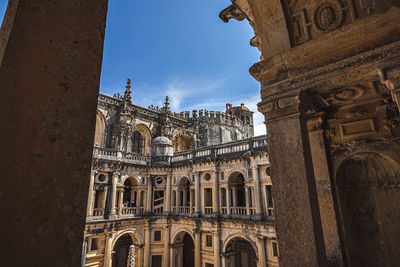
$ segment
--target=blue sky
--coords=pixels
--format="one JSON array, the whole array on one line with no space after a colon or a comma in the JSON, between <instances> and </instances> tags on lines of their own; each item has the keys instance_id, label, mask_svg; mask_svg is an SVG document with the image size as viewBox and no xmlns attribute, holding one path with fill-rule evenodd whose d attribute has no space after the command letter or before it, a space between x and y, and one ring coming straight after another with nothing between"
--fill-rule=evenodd
<instances>
[{"instance_id":1,"label":"blue sky","mask_svg":"<svg viewBox=\"0 0 400 267\"><path fill-rule=\"evenodd\" d=\"M136 0L110 0L109 5L101 80L100 92L111 95L118 92L123 93L127 78L131 78L133 83L133 102L144 107L151 105L162 105L166 95L170 96L172 109L177 112L194 109L225 110L225 104L232 101L235 106L244 103L255 113L255 131L257 135L266 133L262 115L256 111L256 104L260 101L259 91L260 85L248 72L249 67L259 60L260 52L249 45L249 41L253 36L253 32L247 21L240 22L233 20L225 24L217 17L220 11L230 5L230 0L160 0L156 1ZM1 17L4 12L7 0L0 0Z\"/></svg>"}]
</instances>

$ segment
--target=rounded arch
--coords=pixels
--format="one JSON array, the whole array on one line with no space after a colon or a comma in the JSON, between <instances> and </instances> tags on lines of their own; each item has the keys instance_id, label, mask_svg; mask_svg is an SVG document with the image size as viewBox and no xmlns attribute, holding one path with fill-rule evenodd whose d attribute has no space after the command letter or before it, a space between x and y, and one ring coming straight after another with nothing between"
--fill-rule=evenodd
<instances>
[{"instance_id":1,"label":"rounded arch","mask_svg":"<svg viewBox=\"0 0 400 267\"><path fill-rule=\"evenodd\" d=\"M174 244L178 242L176 241L181 241L184 235L187 234L194 240L194 237L192 233L189 228L185 227L181 228L179 228L179 230L175 232L172 236L172 239Z\"/></svg>"},{"instance_id":2,"label":"rounded arch","mask_svg":"<svg viewBox=\"0 0 400 267\"><path fill-rule=\"evenodd\" d=\"M188 135L184 133L177 133L173 138L174 152L178 152L191 149L193 148L193 142L189 135Z\"/></svg>"},{"instance_id":3,"label":"rounded arch","mask_svg":"<svg viewBox=\"0 0 400 267\"><path fill-rule=\"evenodd\" d=\"M229 237L226 241L223 248L224 253L226 253L226 266L239 266L256 267L258 262L257 247L253 241L241 235L237 234Z\"/></svg>"},{"instance_id":4,"label":"rounded arch","mask_svg":"<svg viewBox=\"0 0 400 267\"><path fill-rule=\"evenodd\" d=\"M98 110L97 109L96 116L96 122L95 131L94 146L97 147L105 147L106 131L106 120L103 114Z\"/></svg>"},{"instance_id":5,"label":"rounded arch","mask_svg":"<svg viewBox=\"0 0 400 267\"><path fill-rule=\"evenodd\" d=\"M150 155L151 142L152 138L151 136L151 132L147 126L143 124L140 124L135 126L132 130L132 144L135 145L139 145L140 147L140 154L146 155ZM140 134L140 140L135 140L135 131L136 132ZM136 135L137 138L139 136L137 135Z\"/></svg>"},{"instance_id":6,"label":"rounded arch","mask_svg":"<svg viewBox=\"0 0 400 267\"><path fill-rule=\"evenodd\" d=\"M121 180L121 184L124 185L127 180L130 180L131 184L134 185L139 185L140 183L140 178L136 176L124 176Z\"/></svg>"},{"instance_id":7,"label":"rounded arch","mask_svg":"<svg viewBox=\"0 0 400 267\"><path fill-rule=\"evenodd\" d=\"M241 233L232 233L227 237L223 243L222 248L224 253L225 253L228 245L232 240L236 238L240 238L245 240L250 243L254 250L256 254L257 259L258 257L258 251L257 247L256 242L250 239L246 236Z\"/></svg>"},{"instance_id":8,"label":"rounded arch","mask_svg":"<svg viewBox=\"0 0 400 267\"><path fill-rule=\"evenodd\" d=\"M177 182L177 185L182 186L186 186L191 184L190 181L190 180L187 176L183 176L179 178Z\"/></svg>"},{"instance_id":9,"label":"rounded arch","mask_svg":"<svg viewBox=\"0 0 400 267\"><path fill-rule=\"evenodd\" d=\"M346 156L338 165L335 174L335 187L337 203L339 215L341 238L346 242L342 242L344 247L345 256L350 265L359 266L386 266L391 264L387 260L400 259L400 250L398 243L400 239L400 231L397 226L400 225L400 192L397 187L400 183L400 164L389 156L383 153L368 151L359 151ZM386 241L382 246L382 240Z\"/></svg>"},{"instance_id":10,"label":"rounded arch","mask_svg":"<svg viewBox=\"0 0 400 267\"><path fill-rule=\"evenodd\" d=\"M230 172L229 171L227 178L228 176L228 183L233 183L240 184L245 182L245 177L243 173L239 170L234 170Z\"/></svg>"},{"instance_id":11,"label":"rounded arch","mask_svg":"<svg viewBox=\"0 0 400 267\"><path fill-rule=\"evenodd\" d=\"M229 170L225 172L225 177L227 177L227 181L229 181L229 177L232 177L230 176L235 175L239 173L243 175L244 178L246 178L245 173L246 173L246 169L244 168L238 167L240 168L235 168L229 169Z\"/></svg>"},{"instance_id":12,"label":"rounded arch","mask_svg":"<svg viewBox=\"0 0 400 267\"><path fill-rule=\"evenodd\" d=\"M114 247L118 239L124 235L129 235L134 245L139 245L143 244L143 239L139 232L134 231L136 230L129 229L131 230L123 230L117 233L114 238L112 242L112 247Z\"/></svg>"},{"instance_id":13,"label":"rounded arch","mask_svg":"<svg viewBox=\"0 0 400 267\"><path fill-rule=\"evenodd\" d=\"M136 235L131 229L131 231L127 230L129 231L124 231L118 234L114 239L112 243L112 267L123 267L127 266L127 263L129 255L131 250L136 249L134 250L140 249L141 242L139 245L138 239ZM136 263L137 265L140 261L140 253L137 253L139 257L136 257ZM134 245L136 246L131 246Z\"/></svg>"}]
</instances>

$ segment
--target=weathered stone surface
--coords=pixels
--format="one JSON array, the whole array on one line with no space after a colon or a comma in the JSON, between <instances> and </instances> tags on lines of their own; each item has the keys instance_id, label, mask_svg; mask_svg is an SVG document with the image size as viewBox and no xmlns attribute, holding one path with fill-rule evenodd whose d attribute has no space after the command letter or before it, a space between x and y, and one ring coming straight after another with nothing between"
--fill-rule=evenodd
<instances>
[{"instance_id":1,"label":"weathered stone surface","mask_svg":"<svg viewBox=\"0 0 400 267\"><path fill-rule=\"evenodd\" d=\"M0 98L1 117L0 152L2 175L0 190L0 200L3 216L1 231L2 241L0 247L2 254L0 266L79 266L81 257L82 241L82 233L84 226L91 158L91 148L93 143L96 107L102 56L107 4L107 0L85 1L80 0L56 1L46 1L40 0L22 1L10 0L1 33Z\"/></svg>"}]
</instances>

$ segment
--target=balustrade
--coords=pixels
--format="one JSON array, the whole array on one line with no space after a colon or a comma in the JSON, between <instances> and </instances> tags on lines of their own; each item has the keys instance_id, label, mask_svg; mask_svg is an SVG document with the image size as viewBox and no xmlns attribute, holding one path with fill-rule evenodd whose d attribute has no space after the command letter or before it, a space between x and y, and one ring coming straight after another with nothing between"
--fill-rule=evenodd
<instances>
[{"instance_id":1,"label":"balustrade","mask_svg":"<svg viewBox=\"0 0 400 267\"><path fill-rule=\"evenodd\" d=\"M231 214L236 215L247 215L247 212L246 207L231 207L230 210L231 210Z\"/></svg>"},{"instance_id":2,"label":"balustrade","mask_svg":"<svg viewBox=\"0 0 400 267\"><path fill-rule=\"evenodd\" d=\"M93 211L93 216L104 216L104 209L100 208L94 208Z\"/></svg>"},{"instance_id":3,"label":"balustrade","mask_svg":"<svg viewBox=\"0 0 400 267\"><path fill-rule=\"evenodd\" d=\"M210 207L205 207L204 210L205 214L212 214L213 212L213 207L212 206Z\"/></svg>"}]
</instances>

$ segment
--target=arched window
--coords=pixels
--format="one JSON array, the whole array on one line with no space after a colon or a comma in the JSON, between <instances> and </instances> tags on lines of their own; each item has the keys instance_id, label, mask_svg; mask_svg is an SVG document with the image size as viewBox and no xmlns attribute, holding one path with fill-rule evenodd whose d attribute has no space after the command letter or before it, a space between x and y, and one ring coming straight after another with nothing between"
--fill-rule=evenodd
<instances>
[{"instance_id":1,"label":"arched window","mask_svg":"<svg viewBox=\"0 0 400 267\"><path fill-rule=\"evenodd\" d=\"M143 140L141 133L137 131L136 130L133 134L132 139L132 152L135 153L142 154Z\"/></svg>"}]
</instances>

